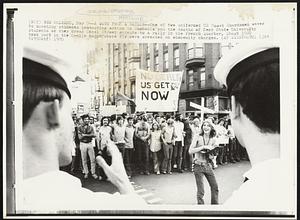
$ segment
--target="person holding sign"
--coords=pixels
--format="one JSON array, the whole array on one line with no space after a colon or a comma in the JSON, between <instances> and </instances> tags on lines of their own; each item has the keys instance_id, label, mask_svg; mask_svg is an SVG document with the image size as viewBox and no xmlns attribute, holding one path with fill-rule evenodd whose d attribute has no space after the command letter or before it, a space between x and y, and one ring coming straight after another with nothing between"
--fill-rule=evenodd
<instances>
[{"instance_id":1,"label":"person holding sign","mask_svg":"<svg viewBox=\"0 0 300 220\"><path fill-rule=\"evenodd\" d=\"M203 175L207 179L211 189L211 204L218 204L218 186L212 167L209 156L210 151L217 147L215 135L216 133L212 124L206 119L201 126L201 134L194 137L190 146L189 153L194 155L194 173L196 181L197 189L197 204L204 204L203 195L204 197L204 190Z\"/></svg>"}]
</instances>

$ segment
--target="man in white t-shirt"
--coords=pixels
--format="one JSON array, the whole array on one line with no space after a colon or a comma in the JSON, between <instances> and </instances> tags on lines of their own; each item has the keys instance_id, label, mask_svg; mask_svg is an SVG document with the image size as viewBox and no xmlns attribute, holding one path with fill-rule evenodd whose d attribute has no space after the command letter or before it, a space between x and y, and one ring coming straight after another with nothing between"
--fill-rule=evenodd
<instances>
[{"instance_id":1,"label":"man in white t-shirt","mask_svg":"<svg viewBox=\"0 0 300 220\"><path fill-rule=\"evenodd\" d=\"M226 86L228 95L231 99L231 109L230 116L235 135L241 144L246 148L252 167L244 176L245 180L241 186L224 204L229 210L245 210L249 211L253 210L268 211L290 211L294 209L294 195L293 174L289 172L288 161L283 160L280 154L280 100L279 47L269 44L260 44L256 42L255 45L238 46L233 49L220 60L215 68L214 73L215 78L222 84ZM286 72L281 73L286 75Z\"/></svg>"},{"instance_id":2,"label":"man in white t-shirt","mask_svg":"<svg viewBox=\"0 0 300 220\"><path fill-rule=\"evenodd\" d=\"M68 165L71 161L71 151L73 138L72 134L74 126L71 115L71 94L64 73L68 73L68 67L64 61L60 58L41 51L28 48L25 48L23 59L23 140L22 144L23 160L23 181L17 184L17 213L26 213L31 212L36 214L47 213L55 213L62 211L74 212L79 210L132 209L138 209L145 206L145 201L139 196L135 192L126 174L120 153L115 145L111 141L107 145L112 158L112 164L109 166L100 155L96 158L97 162L104 170L108 178L118 189L120 193L112 194L103 192L95 193L81 186L81 181L77 178L65 172L59 170L59 167Z\"/></svg>"},{"instance_id":3,"label":"man in white t-shirt","mask_svg":"<svg viewBox=\"0 0 300 220\"><path fill-rule=\"evenodd\" d=\"M183 154L183 150L184 142L183 144L184 136L184 125L180 118L182 117L179 113L175 118L174 125L175 133L176 135L174 147L172 160L172 164L174 169L177 169L178 172L181 173L183 172L182 165Z\"/></svg>"}]
</instances>

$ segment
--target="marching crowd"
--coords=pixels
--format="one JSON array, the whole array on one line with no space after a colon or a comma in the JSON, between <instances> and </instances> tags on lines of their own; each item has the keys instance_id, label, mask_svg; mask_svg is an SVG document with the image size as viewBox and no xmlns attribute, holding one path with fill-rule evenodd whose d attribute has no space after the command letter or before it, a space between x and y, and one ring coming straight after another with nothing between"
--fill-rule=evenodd
<instances>
[{"instance_id":1,"label":"marching crowd","mask_svg":"<svg viewBox=\"0 0 300 220\"><path fill-rule=\"evenodd\" d=\"M279 48L273 45L257 44L239 48L235 47L230 54L221 58L214 70L214 76L221 84L226 86L227 92L231 100L230 116L235 132L228 117L217 119L213 117L190 117L184 118L179 114L174 115L168 114L163 115L147 113L114 115L97 120L87 115L71 118L71 93L63 76L66 65L63 60L42 51L24 47L23 68L23 112L22 155L23 179L17 185L18 210L37 213L78 210L109 210L138 208L145 209L146 201L136 193L128 177L138 174L148 175L152 172L159 174L171 174L175 172L193 171L197 188L197 204L204 204L204 175L210 185L211 193L211 204L219 204L219 188L213 169L228 162L233 163L247 157L246 148L252 168L244 174L244 182L223 205L231 210L257 210L278 213L293 213L296 206L293 200L295 193L294 175L289 175L292 159L280 154L288 145L281 146L280 126L281 122L280 117ZM76 175L77 171L83 172L83 178L107 179L118 189L119 193L94 192L83 187ZM70 153L72 147L69 143L73 143L73 159ZM68 169L73 175L59 169ZM244 148L238 143L235 134ZM71 168L65 166L71 163Z\"/></svg>"},{"instance_id":2,"label":"marching crowd","mask_svg":"<svg viewBox=\"0 0 300 220\"><path fill-rule=\"evenodd\" d=\"M130 115L126 113L119 115L112 115L109 117L103 117L99 120L87 114L83 115L79 117L73 116L74 123L75 127L74 132L74 145L72 155L73 159L69 171L74 174L77 171L82 171L85 179L89 178L89 174L95 179L105 180L107 178L102 168L96 164L96 159L97 155L101 155L109 165L111 162L111 158L107 149L108 142L114 142L121 153L127 174L129 178L137 174L149 175L150 173L161 174L171 174L174 172L184 173L183 172L193 171L194 154L188 153L192 140L203 133L201 127L203 123L199 116L189 116L184 118L182 114L166 114L162 115L142 112ZM244 148L240 145L235 137L230 120L226 117L219 119L212 117L206 117L205 120L210 122L214 129L218 147L214 148L208 155L208 160L212 168L215 169L219 166L229 163L235 163L241 160L249 160L247 153Z\"/></svg>"}]
</instances>

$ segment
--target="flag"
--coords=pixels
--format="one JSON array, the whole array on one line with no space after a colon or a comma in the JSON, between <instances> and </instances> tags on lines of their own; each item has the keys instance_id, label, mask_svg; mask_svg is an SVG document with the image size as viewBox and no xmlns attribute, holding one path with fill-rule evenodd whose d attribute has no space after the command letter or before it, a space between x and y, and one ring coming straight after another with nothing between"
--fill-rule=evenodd
<instances>
[{"instance_id":1,"label":"flag","mask_svg":"<svg viewBox=\"0 0 300 220\"><path fill-rule=\"evenodd\" d=\"M116 96L116 100L119 101L123 100L128 101L134 104L135 106L134 100L129 98L129 97L118 91Z\"/></svg>"}]
</instances>

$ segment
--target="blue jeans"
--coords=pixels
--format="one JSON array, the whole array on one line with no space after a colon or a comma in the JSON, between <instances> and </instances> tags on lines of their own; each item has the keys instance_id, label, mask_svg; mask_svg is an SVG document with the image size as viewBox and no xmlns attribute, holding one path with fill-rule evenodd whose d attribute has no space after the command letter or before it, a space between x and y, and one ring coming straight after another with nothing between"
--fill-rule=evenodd
<instances>
[{"instance_id":1,"label":"blue jeans","mask_svg":"<svg viewBox=\"0 0 300 220\"><path fill-rule=\"evenodd\" d=\"M154 168L154 172L156 173L160 171L159 166L160 168L160 165L159 152L152 152L153 164Z\"/></svg>"},{"instance_id":2,"label":"blue jeans","mask_svg":"<svg viewBox=\"0 0 300 220\"><path fill-rule=\"evenodd\" d=\"M164 157L162 165L162 172L171 172L171 163L173 151L173 145L171 144L163 144Z\"/></svg>"},{"instance_id":3,"label":"blue jeans","mask_svg":"<svg viewBox=\"0 0 300 220\"><path fill-rule=\"evenodd\" d=\"M139 139L137 139L136 142L137 159L138 163L138 167L140 172L149 172L149 146L147 142Z\"/></svg>"},{"instance_id":4,"label":"blue jeans","mask_svg":"<svg viewBox=\"0 0 300 220\"><path fill-rule=\"evenodd\" d=\"M191 140L189 139L184 139L183 157L183 162L182 160L183 166L183 168L186 169L192 169L193 156L188 153L191 142Z\"/></svg>"},{"instance_id":5,"label":"blue jeans","mask_svg":"<svg viewBox=\"0 0 300 220\"><path fill-rule=\"evenodd\" d=\"M124 160L124 164L127 175L130 175L131 177L132 173L132 163L133 153L134 149L132 148L125 148Z\"/></svg>"},{"instance_id":6,"label":"blue jeans","mask_svg":"<svg viewBox=\"0 0 300 220\"><path fill-rule=\"evenodd\" d=\"M219 189L218 191L218 186L214 173L210 164L206 163L200 165L198 164L194 164L194 173L196 181L197 189L197 200L198 204L204 204L203 195L204 197L204 189L203 176L205 176L210 186L211 190L211 204L218 204L218 195Z\"/></svg>"},{"instance_id":7,"label":"blue jeans","mask_svg":"<svg viewBox=\"0 0 300 220\"><path fill-rule=\"evenodd\" d=\"M119 143L115 145L118 147L118 148L122 156L122 157L124 161L125 149L125 144L123 143Z\"/></svg>"},{"instance_id":8,"label":"blue jeans","mask_svg":"<svg viewBox=\"0 0 300 220\"><path fill-rule=\"evenodd\" d=\"M178 168L178 170L181 170L182 168L183 152L183 150L182 141L175 141L175 145L173 151L173 156L172 161L173 159L172 163L173 165L176 164Z\"/></svg>"}]
</instances>

